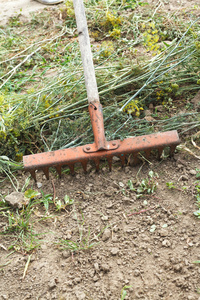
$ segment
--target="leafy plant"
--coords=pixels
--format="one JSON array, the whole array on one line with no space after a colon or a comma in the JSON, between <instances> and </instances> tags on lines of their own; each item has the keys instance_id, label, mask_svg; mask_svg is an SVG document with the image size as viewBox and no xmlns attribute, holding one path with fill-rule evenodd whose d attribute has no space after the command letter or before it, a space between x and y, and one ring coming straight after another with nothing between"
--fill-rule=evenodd
<instances>
[{"instance_id":1,"label":"leafy plant","mask_svg":"<svg viewBox=\"0 0 200 300\"><path fill-rule=\"evenodd\" d=\"M138 188L137 189L137 197L139 197L143 195L144 194L150 194L154 193L157 188L158 183L157 181L158 175L152 171L150 171L148 175L150 175L149 176L141 181Z\"/></svg>"},{"instance_id":2,"label":"leafy plant","mask_svg":"<svg viewBox=\"0 0 200 300\"><path fill-rule=\"evenodd\" d=\"M37 238L36 239L37 234L34 232L33 227L33 223L31 220L31 215L33 210L34 209L29 206L25 208L24 208L20 211L21 210L16 210L16 212L8 210L5 212L6 211L1 212L1 215L6 218L8 223L7 224L4 228L3 232L1 234L11 235L14 239L14 240L9 248L9 249L13 249L16 251L28 252L31 251L40 245L40 244Z\"/></svg>"},{"instance_id":3,"label":"leafy plant","mask_svg":"<svg viewBox=\"0 0 200 300\"><path fill-rule=\"evenodd\" d=\"M166 186L170 189L175 189L175 186L173 182L166 182Z\"/></svg>"},{"instance_id":4,"label":"leafy plant","mask_svg":"<svg viewBox=\"0 0 200 300\"><path fill-rule=\"evenodd\" d=\"M131 286L124 286L121 292L121 300L124 300L127 294L127 289L129 289L133 287Z\"/></svg>"},{"instance_id":5,"label":"leafy plant","mask_svg":"<svg viewBox=\"0 0 200 300\"><path fill-rule=\"evenodd\" d=\"M53 201L52 198L53 200L53 198L51 194L43 194L45 193L41 190L42 197L36 201L35 200L34 204L38 203L44 205L46 212L47 212L49 208L49 204L54 202ZM34 191L33 192L32 190L33 195L36 194L38 193ZM39 192L38 195L40 194Z\"/></svg>"},{"instance_id":6,"label":"leafy plant","mask_svg":"<svg viewBox=\"0 0 200 300\"><path fill-rule=\"evenodd\" d=\"M198 168L196 168L196 173L197 171L196 177L197 179L200 178L200 169Z\"/></svg>"},{"instance_id":7,"label":"leafy plant","mask_svg":"<svg viewBox=\"0 0 200 300\"><path fill-rule=\"evenodd\" d=\"M67 195L65 195L64 199L64 203L66 204L63 204L61 200L59 200L55 201L56 206L57 210L65 209L66 207L73 204L74 203L74 199L72 199Z\"/></svg>"}]
</instances>

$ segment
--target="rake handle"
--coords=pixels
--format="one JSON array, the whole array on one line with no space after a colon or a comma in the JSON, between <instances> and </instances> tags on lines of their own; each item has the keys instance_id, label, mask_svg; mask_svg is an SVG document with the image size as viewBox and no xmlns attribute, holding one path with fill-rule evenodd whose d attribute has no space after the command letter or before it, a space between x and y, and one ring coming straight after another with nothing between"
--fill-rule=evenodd
<instances>
[{"instance_id":1,"label":"rake handle","mask_svg":"<svg viewBox=\"0 0 200 300\"><path fill-rule=\"evenodd\" d=\"M73 0L73 2L75 13L77 28L78 32L78 36L80 47L83 66L84 71L85 83L87 92L88 102L99 102L99 97L94 68L90 42L88 30L87 23L83 1L84 0Z\"/></svg>"}]
</instances>

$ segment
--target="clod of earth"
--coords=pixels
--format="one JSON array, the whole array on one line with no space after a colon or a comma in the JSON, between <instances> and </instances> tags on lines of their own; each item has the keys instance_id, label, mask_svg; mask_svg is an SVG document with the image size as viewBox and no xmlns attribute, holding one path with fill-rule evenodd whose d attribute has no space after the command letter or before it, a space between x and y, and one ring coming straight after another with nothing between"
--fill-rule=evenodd
<instances>
[{"instance_id":1,"label":"clod of earth","mask_svg":"<svg viewBox=\"0 0 200 300\"><path fill-rule=\"evenodd\" d=\"M19 192L12 192L11 194L6 196L5 199L8 204L16 208L22 209L23 205L28 205L29 199L27 199L25 198L23 193Z\"/></svg>"}]
</instances>

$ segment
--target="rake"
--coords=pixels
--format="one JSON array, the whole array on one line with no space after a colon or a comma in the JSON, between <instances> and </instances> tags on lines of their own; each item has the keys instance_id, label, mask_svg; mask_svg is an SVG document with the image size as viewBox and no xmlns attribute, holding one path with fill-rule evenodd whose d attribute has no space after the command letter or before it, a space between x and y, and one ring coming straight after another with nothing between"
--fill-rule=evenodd
<instances>
[{"instance_id":1,"label":"rake","mask_svg":"<svg viewBox=\"0 0 200 300\"><path fill-rule=\"evenodd\" d=\"M170 156L174 153L176 146L180 143L178 134L176 130L166 132L127 138L122 141L120 140L107 141L105 137L103 115L102 107L100 103L94 68L90 43L87 24L84 7L83 0L73 0L76 19L77 27L85 80L86 87L89 106L88 107L93 131L94 137L94 143L72 148L65 149L29 155L23 157L24 169L30 172L36 182L36 170L43 170L44 173L47 179L49 179L49 167L55 167L59 175L61 178L62 166L68 166L72 174L74 174L74 167L76 163L81 163L85 173L87 170L87 165L90 160L95 161L96 169L99 170L100 160L103 159L107 159L110 171L112 166L112 159L115 155L120 158L122 166L124 166L127 155L132 154L135 164L138 160L138 154L142 151L148 160L152 149L157 149L159 158L161 156L164 148L169 146L170 150Z\"/></svg>"}]
</instances>

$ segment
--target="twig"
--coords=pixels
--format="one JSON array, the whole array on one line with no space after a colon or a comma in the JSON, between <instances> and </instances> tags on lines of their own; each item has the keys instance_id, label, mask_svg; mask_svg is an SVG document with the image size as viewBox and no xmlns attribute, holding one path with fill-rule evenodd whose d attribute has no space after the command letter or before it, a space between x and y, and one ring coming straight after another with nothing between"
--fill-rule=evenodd
<instances>
[{"instance_id":1,"label":"twig","mask_svg":"<svg viewBox=\"0 0 200 300\"><path fill-rule=\"evenodd\" d=\"M53 202L56 207L55 199L56 191L55 190L55 186L53 180L52 180L53 194Z\"/></svg>"},{"instance_id":2,"label":"twig","mask_svg":"<svg viewBox=\"0 0 200 300\"><path fill-rule=\"evenodd\" d=\"M31 256L30 254L26 263L23 275L22 279L24 279L26 275L27 270L31 259L32 254Z\"/></svg>"},{"instance_id":3,"label":"twig","mask_svg":"<svg viewBox=\"0 0 200 300\"><path fill-rule=\"evenodd\" d=\"M132 216L133 215L137 215L145 212L151 210L155 209L155 207L152 207L145 209L138 212L134 212L134 213L128 215L128 217Z\"/></svg>"}]
</instances>

